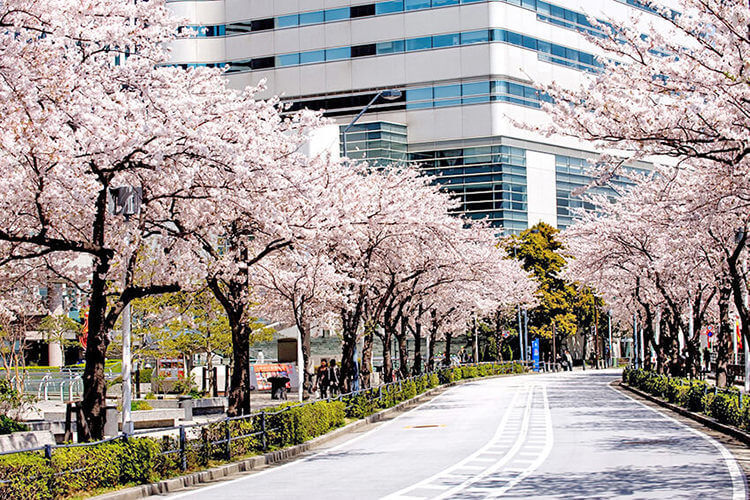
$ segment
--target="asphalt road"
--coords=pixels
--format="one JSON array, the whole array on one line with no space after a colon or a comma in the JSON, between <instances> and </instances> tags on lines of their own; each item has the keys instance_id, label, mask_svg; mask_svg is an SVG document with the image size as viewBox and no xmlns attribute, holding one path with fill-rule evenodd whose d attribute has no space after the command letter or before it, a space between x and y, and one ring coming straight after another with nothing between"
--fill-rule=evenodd
<instances>
[{"instance_id":1,"label":"asphalt road","mask_svg":"<svg viewBox=\"0 0 750 500\"><path fill-rule=\"evenodd\" d=\"M449 390L429 402L367 432L307 458L174 496L187 499L356 499L385 498L389 500L431 498L662 498L747 499L745 479L733 457L719 442L624 395L607 385L620 374L588 371L570 373L501 378L471 382Z\"/></svg>"}]
</instances>

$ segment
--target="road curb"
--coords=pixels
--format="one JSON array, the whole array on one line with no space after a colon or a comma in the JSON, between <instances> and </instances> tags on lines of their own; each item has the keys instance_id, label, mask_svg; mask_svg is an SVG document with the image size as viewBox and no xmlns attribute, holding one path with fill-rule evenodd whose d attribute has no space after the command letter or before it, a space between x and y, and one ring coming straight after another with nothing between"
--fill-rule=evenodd
<instances>
[{"instance_id":1,"label":"road curb","mask_svg":"<svg viewBox=\"0 0 750 500\"><path fill-rule=\"evenodd\" d=\"M631 386L620 381L613 384L632 392L654 403L700 423L705 426L728 435L750 446L750 434L734 427L722 423L712 418L699 413L693 412L681 407L668 402Z\"/></svg>"},{"instance_id":2,"label":"road curb","mask_svg":"<svg viewBox=\"0 0 750 500\"><path fill-rule=\"evenodd\" d=\"M428 390L412 399L400 403L390 408L385 409L310 440L301 444L255 456L234 462L153 483L136 486L114 491L93 497L96 500L134 500L148 497L154 495L162 495L179 491L200 484L209 483L241 473L250 471L298 457L304 453L342 436L353 432L368 425L382 420L394 413L400 412L423 403L435 397L453 387L467 383L496 378L515 376L524 374L504 374L494 376L466 379L448 383Z\"/></svg>"}]
</instances>

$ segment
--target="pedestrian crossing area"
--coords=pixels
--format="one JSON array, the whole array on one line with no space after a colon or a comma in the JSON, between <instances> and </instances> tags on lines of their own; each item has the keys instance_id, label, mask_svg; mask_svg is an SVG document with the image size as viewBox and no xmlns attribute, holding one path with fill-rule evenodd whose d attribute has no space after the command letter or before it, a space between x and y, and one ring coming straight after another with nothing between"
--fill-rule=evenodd
<instances>
[{"instance_id":1,"label":"pedestrian crossing area","mask_svg":"<svg viewBox=\"0 0 750 500\"><path fill-rule=\"evenodd\" d=\"M524 384L516 387L515 392L492 438L482 447L459 462L419 482L385 497L386 500L408 500L457 498L464 499L497 498L501 497L541 465L552 450L553 434L546 384Z\"/></svg>"}]
</instances>

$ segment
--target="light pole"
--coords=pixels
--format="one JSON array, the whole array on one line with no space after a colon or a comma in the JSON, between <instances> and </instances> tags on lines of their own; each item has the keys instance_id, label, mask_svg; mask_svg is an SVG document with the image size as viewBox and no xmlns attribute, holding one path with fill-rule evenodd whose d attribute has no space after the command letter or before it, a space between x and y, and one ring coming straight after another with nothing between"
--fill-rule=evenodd
<instances>
[{"instance_id":1,"label":"light pole","mask_svg":"<svg viewBox=\"0 0 750 500\"><path fill-rule=\"evenodd\" d=\"M638 357L638 341L637 336L638 338L637 323L637 315L634 311L633 316L633 347L632 352L633 350L634 365L637 370L639 368Z\"/></svg>"},{"instance_id":2,"label":"light pole","mask_svg":"<svg viewBox=\"0 0 750 500\"><path fill-rule=\"evenodd\" d=\"M122 310L122 339L123 345L122 354L122 430L124 434L132 434L134 429L131 414L131 403L132 399L131 386L131 306L129 302ZM115 215L123 215L127 222L131 216L139 214L142 198L142 188L124 186L116 188L110 188L110 211ZM124 260L125 270L123 288L128 285L128 266L131 256L128 251ZM126 240L126 247L130 245L130 240Z\"/></svg>"},{"instance_id":3,"label":"light pole","mask_svg":"<svg viewBox=\"0 0 750 500\"><path fill-rule=\"evenodd\" d=\"M400 98L403 93L399 90L381 90L371 100L352 120L344 129L342 135L342 153L345 158L347 155L347 148L346 135L348 132L364 113L376 102L378 98L382 97L386 100L394 100Z\"/></svg>"},{"instance_id":4,"label":"light pole","mask_svg":"<svg viewBox=\"0 0 750 500\"><path fill-rule=\"evenodd\" d=\"M608 320L609 354L609 363L610 367L614 366L613 346L612 341L612 326L611 322L612 314L612 310L609 308L607 312L608 316Z\"/></svg>"},{"instance_id":5,"label":"light pole","mask_svg":"<svg viewBox=\"0 0 750 500\"><path fill-rule=\"evenodd\" d=\"M527 355L526 350L528 343L528 314L526 309L523 310L524 324L523 347L525 359L527 358L526 353Z\"/></svg>"}]
</instances>

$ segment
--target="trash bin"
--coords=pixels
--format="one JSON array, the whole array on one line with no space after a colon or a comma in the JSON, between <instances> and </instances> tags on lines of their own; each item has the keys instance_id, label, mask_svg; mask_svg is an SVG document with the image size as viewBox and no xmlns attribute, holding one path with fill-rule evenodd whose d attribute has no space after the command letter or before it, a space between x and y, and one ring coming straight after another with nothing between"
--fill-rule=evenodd
<instances>
[{"instance_id":1,"label":"trash bin","mask_svg":"<svg viewBox=\"0 0 750 500\"><path fill-rule=\"evenodd\" d=\"M286 384L291 380L287 377L279 376L274 376L267 379L271 384L271 395L272 399L287 399L287 393Z\"/></svg>"}]
</instances>

